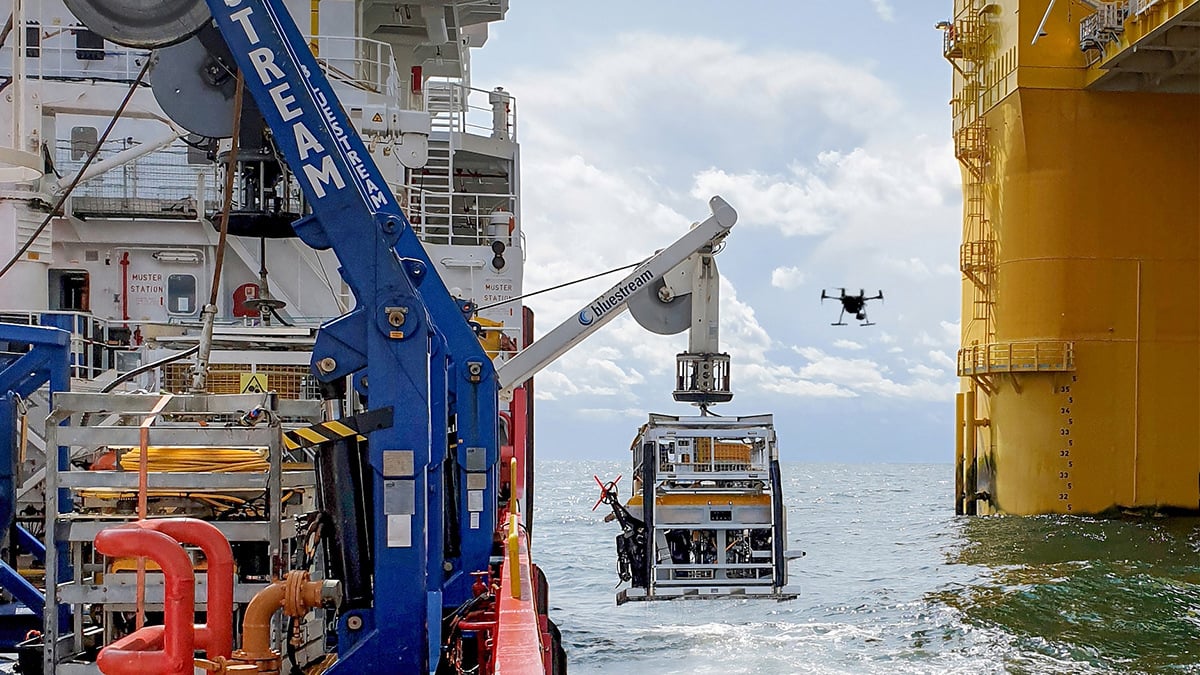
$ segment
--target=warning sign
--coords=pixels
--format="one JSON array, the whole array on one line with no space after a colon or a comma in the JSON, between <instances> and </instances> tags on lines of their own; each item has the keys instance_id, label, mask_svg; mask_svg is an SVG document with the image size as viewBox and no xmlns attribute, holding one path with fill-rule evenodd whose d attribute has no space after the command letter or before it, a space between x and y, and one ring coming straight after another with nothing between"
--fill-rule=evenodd
<instances>
[{"instance_id":1,"label":"warning sign","mask_svg":"<svg viewBox=\"0 0 1200 675\"><path fill-rule=\"evenodd\" d=\"M242 394L253 393L263 393L268 391L267 375L263 373L240 373L240 390Z\"/></svg>"},{"instance_id":2,"label":"warning sign","mask_svg":"<svg viewBox=\"0 0 1200 675\"><path fill-rule=\"evenodd\" d=\"M379 113L375 113L372 119L373 124L374 123L381 123L383 122L383 118L381 114Z\"/></svg>"}]
</instances>

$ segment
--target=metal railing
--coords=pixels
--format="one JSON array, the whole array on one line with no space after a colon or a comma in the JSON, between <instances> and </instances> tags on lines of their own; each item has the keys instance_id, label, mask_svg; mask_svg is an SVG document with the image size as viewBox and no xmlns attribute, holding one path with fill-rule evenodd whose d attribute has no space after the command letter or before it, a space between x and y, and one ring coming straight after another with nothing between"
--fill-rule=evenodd
<instances>
[{"instance_id":1,"label":"metal railing","mask_svg":"<svg viewBox=\"0 0 1200 675\"><path fill-rule=\"evenodd\" d=\"M690 446L676 445L672 448L660 445L658 475L677 474L706 474L740 472L761 472L767 470L767 457L765 445L758 443L745 443L706 438L695 438Z\"/></svg>"},{"instance_id":2,"label":"metal railing","mask_svg":"<svg viewBox=\"0 0 1200 675\"><path fill-rule=\"evenodd\" d=\"M377 93L385 94L393 99L398 97L401 87L392 46L388 43L368 38L351 36L304 36L308 44L316 46L316 59L332 80L347 83L358 88Z\"/></svg>"},{"instance_id":3,"label":"metal railing","mask_svg":"<svg viewBox=\"0 0 1200 675\"><path fill-rule=\"evenodd\" d=\"M993 269L995 260L995 240L990 240L965 241L960 247L960 270L970 277L973 273Z\"/></svg>"},{"instance_id":4,"label":"metal railing","mask_svg":"<svg viewBox=\"0 0 1200 675\"><path fill-rule=\"evenodd\" d=\"M25 27L40 30L39 45L27 48L26 68L28 77L54 79L95 79L121 81L133 81L151 52L125 48L106 43L103 50L88 50L95 58L82 60L78 58L79 49L73 43L73 27L64 28L26 21ZM305 36L306 41L317 48L317 60L331 78L363 89L396 97L400 91L399 77L392 46L386 42L358 36ZM0 50L0 70L6 71L12 60L12 45Z\"/></svg>"},{"instance_id":5,"label":"metal railing","mask_svg":"<svg viewBox=\"0 0 1200 675\"><path fill-rule=\"evenodd\" d=\"M207 207L218 203L218 172L215 164L188 164L188 148L181 145L173 145L123 164L83 182L73 191L70 203L71 212L80 215L98 217L145 217L194 220L203 216ZM76 148L70 140L60 140L56 142L55 164L59 172L68 175L80 169L90 148ZM103 159L139 144L133 137L108 141L101 148L98 158Z\"/></svg>"},{"instance_id":6,"label":"metal railing","mask_svg":"<svg viewBox=\"0 0 1200 675\"><path fill-rule=\"evenodd\" d=\"M510 246L520 238L519 223L514 222L514 229L510 232L506 223L492 224L492 214L497 211L515 213L517 209L517 195L509 193L482 193L456 192L448 193L423 189L416 186L404 186L407 197L406 215L409 219L416 234L424 241L435 244L474 245L489 245L492 241L499 240Z\"/></svg>"},{"instance_id":7,"label":"metal railing","mask_svg":"<svg viewBox=\"0 0 1200 675\"><path fill-rule=\"evenodd\" d=\"M1164 4L1164 0L1128 0L1127 5L1132 16L1136 19L1158 5Z\"/></svg>"},{"instance_id":8,"label":"metal railing","mask_svg":"<svg viewBox=\"0 0 1200 675\"><path fill-rule=\"evenodd\" d=\"M0 322L24 325L47 326L59 328L71 333L70 348L72 376L81 379L91 379L109 370L125 373L140 365L143 357L143 340L172 348L185 348L195 343L195 335L188 335L189 330L198 329L200 325L196 320L162 321L124 321L99 317L89 313L74 311L7 311L0 311ZM315 328L333 317L290 317L290 322L296 328ZM233 321L217 321L218 330L229 327L253 328L262 324L257 318L247 318ZM233 341L237 336L231 334L218 334L217 340Z\"/></svg>"},{"instance_id":9,"label":"metal railing","mask_svg":"<svg viewBox=\"0 0 1200 675\"><path fill-rule=\"evenodd\" d=\"M999 373L1028 372L1066 372L1075 370L1074 355L1074 343L1067 341L1025 341L994 343L965 347L959 350L957 357L957 375L961 377Z\"/></svg>"},{"instance_id":10,"label":"metal railing","mask_svg":"<svg viewBox=\"0 0 1200 675\"><path fill-rule=\"evenodd\" d=\"M1093 50L1103 50L1107 44L1118 41L1124 30L1124 23L1131 13L1131 3L1122 1L1101 4L1094 13L1083 18L1079 25L1079 33L1080 49L1084 51Z\"/></svg>"},{"instance_id":11,"label":"metal railing","mask_svg":"<svg viewBox=\"0 0 1200 675\"><path fill-rule=\"evenodd\" d=\"M131 345L132 330L119 322L110 322L82 312L64 311L47 311L33 312L5 311L0 313L0 321L14 324L55 327L70 332L69 354L72 378L91 379L109 370L127 372L140 364L140 355L136 347Z\"/></svg>"},{"instance_id":12,"label":"metal railing","mask_svg":"<svg viewBox=\"0 0 1200 675\"><path fill-rule=\"evenodd\" d=\"M57 45L46 41L72 34L69 29L44 38L39 46L27 48L26 77L32 79L105 80L124 82L132 82L141 70L149 52L106 45L105 50L95 50L96 55L101 57L94 60L81 60L77 58L78 49L72 44ZM0 48L0 72L7 74L11 66L13 46ZM48 28L35 23L25 22L28 28Z\"/></svg>"},{"instance_id":13,"label":"metal railing","mask_svg":"<svg viewBox=\"0 0 1200 675\"><path fill-rule=\"evenodd\" d=\"M207 392L213 394L241 394L243 385L243 375L251 373L265 377L267 390L274 392L280 397L290 399L319 400L321 383L316 379L308 365L275 364L271 363L223 363L210 364L206 384ZM163 390L175 393L188 393L192 384L193 363L188 360L164 365L160 385Z\"/></svg>"},{"instance_id":14,"label":"metal railing","mask_svg":"<svg viewBox=\"0 0 1200 675\"><path fill-rule=\"evenodd\" d=\"M505 140L517 141L517 114L516 99L510 93L499 88L491 91L469 87L457 81L436 79L430 79L425 86L426 109L431 115L432 131L449 131L472 134Z\"/></svg>"}]
</instances>

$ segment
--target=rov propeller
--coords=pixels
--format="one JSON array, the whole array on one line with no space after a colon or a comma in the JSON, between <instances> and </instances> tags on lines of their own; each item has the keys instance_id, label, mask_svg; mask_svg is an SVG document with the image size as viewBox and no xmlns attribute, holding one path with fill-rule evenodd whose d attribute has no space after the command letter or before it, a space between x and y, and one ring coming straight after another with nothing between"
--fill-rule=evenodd
<instances>
[{"instance_id":1,"label":"rov propeller","mask_svg":"<svg viewBox=\"0 0 1200 675\"><path fill-rule=\"evenodd\" d=\"M594 475L595 480L601 489L600 496L593 506L592 510L594 511L598 508L600 504L605 503L610 496L615 500L617 497L617 485L623 476L622 474L612 481L606 484L598 476Z\"/></svg>"}]
</instances>

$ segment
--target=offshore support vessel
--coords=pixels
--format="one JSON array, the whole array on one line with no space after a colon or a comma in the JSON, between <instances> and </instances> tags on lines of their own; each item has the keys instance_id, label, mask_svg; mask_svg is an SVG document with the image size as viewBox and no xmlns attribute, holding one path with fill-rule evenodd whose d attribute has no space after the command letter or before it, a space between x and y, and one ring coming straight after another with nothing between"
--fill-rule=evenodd
<instances>
[{"instance_id":1,"label":"offshore support vessel","mask_svg":"<svg viewBox=\"0 0 1200 675\"><path fill-rule=\"evenodd\" d=\"M17 465L2 489L6 557L0 573L14 600L1 604L7 645L40 631L18 646L24 672L193 672L192 648L206 651L204 667L276 672L285 667L347 672L563 671L566 659L547 611L548 588L528 553L532 487L531 381L497 389L496 366L532 339L531 317L519 304L524 247L519 214L515 100L504 91L471 89L468 57L508 5L471 3L71 2L16 0L5 36L6 88L0 207L3 242L3 448ZM207 613L208 621L194 628L192 609Z\"/></svg>"},{"instance_id":2,"label":"offshore support vessel","mask_svg":"<svg viewBox=\"0 0 1200 675\"><path fill-rule=\"evenodd\" d=\"M557 628L548 615L550 588L529 554L533 492L532 375L617 316L631 297L723 239L737 215L719 196L709 202L713 214L539 340L519 300L522 254L514 99L502 89L479 92L468 87L467 55L508 8L504 2L288 2L277 0L13 0L4 38L11 114L0 154L4 321L0 321L0 517L5 556L0 562L0 646L17 649L25 673L331 672L562 673L567 667ZM690 378L709 378L704 359L682 365Z\"/></svg>"},{"instance_id":3,"label":"offshore support vessel","mask_svg":"<svg viewBox=\"0 0 1200 675\"><path fill-rule=\"evenodd\" d=\"M1197 510L1200 506L1200 427L1196 413L1200 392L1200 198L1200 3L1195 0L955 0L951 19L941 22L944 54L953 67L952 111L955 154L962 166L964 216L960 263L963 274L962 343L957 362L963 390L957 402L956 509L966 513L1100 513L1114 509Z\"/></svg>"}]
</instances>

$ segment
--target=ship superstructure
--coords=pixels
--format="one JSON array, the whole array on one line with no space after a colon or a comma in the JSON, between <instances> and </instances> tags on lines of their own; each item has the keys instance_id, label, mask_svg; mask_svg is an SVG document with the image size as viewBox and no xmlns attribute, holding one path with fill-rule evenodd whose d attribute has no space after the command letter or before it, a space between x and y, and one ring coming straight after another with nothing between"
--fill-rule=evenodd
<instances>
[{"instance_id":1,"label":"ship superstructure","mask_svg":"<svg viewBox=\"0 0 1200 675\"><path fill-rule=\"evenodd\" d=\"M1198 333L1200 221L1200 1L955 0L952 19L941 23L944 53L954 68L952 106L955 153L962 166L964 217L960 262L963 275L962 340L957 369L963 385L958 404L956 508L964 513L1097 513L1116 508L1200 509L1200 427L1196 423L1200 346Z\"/></svg>"},{"instance_id":2,"label":"ship superstructure","mask_svg":"<svg viewBox=\"0 0 1200 675\"><path fill-rule=\"evenodd\" d=\"M629 307L641 323L663 334L701 325L678 362L676 397L702 406L729 399L728 355L717 352L715 254L737 216L720 196L710 199L711 215L534 343L531 314L518 303L523 248L519 221L514 100L504 89L477 92L466 86L466 57L483 23L503 17L503 3L313 3L307 13L280 0L64 0L30 23L23 0L13 0L12 84L40 125L13 124L3 161L15 251L0 276L15 269L7 321L0 321L0 449L20 464L14 477L0 460L0 532L12 532L0 578L15 600L0 605L8 648L24 625L42 630L17 646L31 672L94 673L282 672L317 672L562 673L567 666L558 631L549 615L549 587L529 552L533 497L532 376ZM767 420L754 420L755 429L740 430L747 472L770 464L772 522L779 522L778 472ZM749 530L723 536L745 566L763 549L762 517L737 511ZM70 73L29 77L28 62L69 32L76 52L59 58ZM69 116L74 174L55 169L59 115ZM40 590L15 570L23 561L45 568ZM164 174L145 179L132 171L153 156ZM120 77L98 78L110 59L127 65ZM113 194L80 192L118 175ZM727 572L733 578L763 578L759 566ZM298 16L311 18L312 36L298 30ZM123 149L107 156L117 126ZM720 451L738 440L710 437ZM21 242L18 215L32 226Z\"/></svg>"},{"instance_id":3,"label":"ship superstructure","mask_svg":"<svg viewBox=\"0 0 1200 675\"><path fill-rule=\"evenodd\" d=\"M481 331L493 332L497 355L522 345L524 329L521 304L503 302L521 294L523 262L515 99L502 89L482 90L471 87L469 54L487 41L487 23L502 20L508 5L446 1L418 4L351 2L288 3L294 19L311 33L310 46L332 76L338 95L393 192L398 194L446 283L463 299L483 305ZM140 88L78 188L0 282L0 310L9 318L60 326L76 333L75 363L89 379L111 369L127 370L160 347L173 348L195 341L194 330L211 288L223 178L217 156L226 149L183 128L162 110L149 86ZM52 172L32 183L5 183L0 198L0 255L6 262L26 243L89 154L149 52L113 45L82 25L59 0L23 1L23 29L13 31L2 54L4 70L15 73L5 88L20 92L12 120L23 119L20 139L7 127L4 145L35 156ZM330 251L314 251L297 240L288 223L305 209L298 188L267 169L259 180L241 181L235 189L232 234L217 296L220 347L231 348L240 341L302 352L313 327L349 309L352 299ZM238 349L219 349L214 357L217 392L233 391L239 373L254 370ZM299 393L303 387L304 356L277 358L277 386ZM255 158L242 143L243 177L252 173ZM199 117L217 115L198 97ZM0 12L7 15L14 3L4 0Z\"/></svg>"},{"instance_id":4,"label":"ship superstructure","mask_svg":"<svg viewBox=\"0 0 1200 675\"><path fill-rule=\"evenodd\" d=\"M37 181L0 184L0 256L6 263L25 247L0 282L0 313L6 321L60 327L71 333L72 375L99 387L129 370L196 346L216 260L224 175L219 158L229 147L188 131L161 109L152 86L141 86L62 210L34 237L55 201L73 181L150 52L107 42L76 19L60 0L2 2L0 15L19 8L21 30L13 30L0 54L13 114L1 146L38 158ZM474 320L491 356L500 362L528 343L532 319L514 299L522 293L524 246L520 218L516 99L502 89L472 88L469 51L486 43L488 23L503 20L507 5L447 1L418 4L363 2L288 3L294 19L310 33L309 46L331 74L338 95L391 189L401 199L438 272L456 296L483 308ZM211 393L240 393L248 387L300 399L318 399L318 387L307 366L317 325L354 307L333 252L304 246L288 223L306 209L298 187L269 162L261 129L244 132L231 228L216 296L217 316L207 384ZM187 391L192 383L192 363L180 361L146 373L136 384L149 390ZM194 121L229 115L215 103L199 97ZM245 141L256 131L257 147Z\"/></svg>"}]
</instances>

